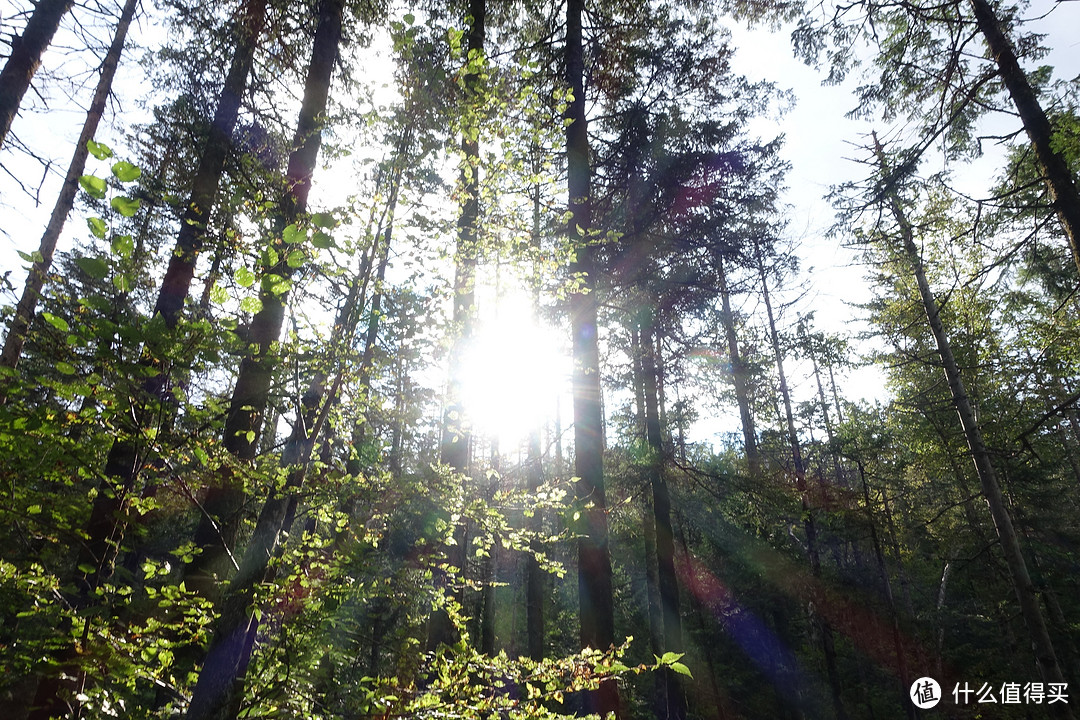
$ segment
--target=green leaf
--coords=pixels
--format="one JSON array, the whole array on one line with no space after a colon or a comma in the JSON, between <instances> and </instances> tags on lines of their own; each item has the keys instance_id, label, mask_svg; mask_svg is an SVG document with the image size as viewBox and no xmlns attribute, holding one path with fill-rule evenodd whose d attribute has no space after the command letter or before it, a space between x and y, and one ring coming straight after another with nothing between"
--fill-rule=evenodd
<instances>
[{"instance_id":1,"label":"green leaf","mask_svg":"<svg viewBox=\"0 0 1080 720\"><path fill-rule=\"evenodd\" d=\"M69 363L62 361L55 363L54 368L55 366L56 370L65 375L74 375L76 372L76 368Z\"/></svg>"},{"instance_id":2,"label":"green leaf","mask_svg":"<svg viewBox=\"0 0 1080 720\"><path fill-rule=\"evenodd\" d=\"M259 312L262 308L262 302L256 297L247 297L242 300L240 304L240 309L244 312L254 314Z\"/></svg>"},{"instance_id":3,"label":"green leaf","mask_svg":"<svg viewBox=\"0 0 1080 720\"><path fill-rule=\"evenodd\" d=\"M406 13L403 17L404 22L409 25L413 25L415 21L415 16L411 13Z\"/></svg>"},{"instance_id":4,"label":"green leaf","mask_svg":"<svg viewBox=\"0 0 1080 720\"><path fill-rule=\"evenodd\" d=\"M104 199L107 186L105 180L92 175L84 175L79 178L79 183L83 190L96 199Z\"/></svg>"},{"instance_id":5,"label":"green leaf","mask_svg":"<svg viewBox=\"0 0 1080 720\"><path fill-rule=\"evenodd\" d=\"M117 254L126 259L132 255L134 248L133 239L131 235L117 235L112 239L111 246L112 251Z\"/></svg>"},{"instance_id":6,"label":"green leaf","mask_svg":"<svg viewBox=\"0 0 1080 720\"><path fill-rule=\"evenodd\" d=\"M44 261L43 257L39 251L35 251L32 253L26 253L22 251L17 251L18 254L24 261L34 263L43 263Z\"/></svg>"},{"instance_id":7,"label":"green leaf","mask_svg":"<svg viewBox=\"0 0 1080 720\"><path fill-rule=\"evenodd\" d=\"M129 182L141 177L141 169L126 161L119 161L111 167L112 174L122 182Z\"/></svg>"},{"instance_id":8,"label":"green leaf","mask_svg":"<svg viewBox=\"0 0 1080 720\"><path fill-rule=\"evenodd\" d=\"M248 288L254 283L255 275L245 267L241 267L234 272L234 280L242 287Z\"/></svg>"},{"instance_id":9,"label":"green leaf","mask_svg":"<svg viewBox=\"0 0 1080 720\"><path fill-rule=\"evenodd\" d=\"M99 258L87 257L80 257L75 259L76 265L84 272L91 277L99 280L105 277L108 273L108 264L103 260Z\"/></svg>"},{"instance_id":10,"label":"green leaf","mask_svg":"<svg viewBox=\"0 0 1080 720\"><path fill-rule=\"evenodd\" d=\"M294 250L287 256L287 263L290 268L298 268L304 264L306 258L303 252L299 250Z\"/></svg>"},{"instance_id":11,"label":"green leaf","mask_svg":"<svg viewBox=\"0 0 1080 720\"><path fill-rule=\"evenodd\" d=\"M62 332L69 332L70 327L66 320L57 316L47 312L43 312L41 316L47 322L54 327Z\"/></svg>"},{"instance_id":12,"label":"green leaf","mask_svg":"<svg viewBox=\"0 0 1080 720\"><path fill-rule=\"evenodd\" d=\"M269 273L264 276L262 280L262 286L263 290L276 296L282 295L290 290L291 284L290 280L274 273Z\"/></svg>"},{"instance_id":13,"label":"green leaf","mask_svg":"<svg viewBox=\"0 0 1080 720\"><path fill-rule=\"evenodd\" d=\"M224 288L219 285L220 284L215 283L211 290L210 297L213 302L217 304L223 304L227 299L227 294Z\"/></svg>"},{"instance_id":14,"label":"green leaf","mask_svg":"<svg viewBox=\"0 0 1080 720\"><path fill-rule=\"evenodd\" d=\"M306 238L306 232L298 228L296 224L290 224L283 229L283 239L286 244L295 244L303 242Z\"/></svg>"},{"instance_id":15,"label":"green leaf","mask_svg":"<svg viewBox=\"0 0 1080 720\"><path fill-rule=\"evenodd\" d=\"M90 154L99 160L104 160L113 156L113 151L106 145L90 139L87 143L87 148Z\"/></svg>"},{"instance_id":16,"label":"green leaf","mask_svg":"<svg viewBox=\"0 0 1080 720\"><path fill-rule=\"evenodd\" d=\"M319 228L329 229L335 227L336 223L336 220L333 214L328 212L320 212L312 215L311 220L314 225Z\"/></svg>"},{"instance_id":17,"label":"green leaf","mask_svg":"<svg viewBox=\"0 0 1080 720\"><path fill-rule=\"evenodd\" d=\"M317 230L312 237L312 245L317 248L322 249L328 249L333 246L333 239L321 230Z\"/></svg>"},{"instance_id":18,"label":"green leaf","mask_svg":"<svg viewBox=\"0 0 1080 720\"><path fill-rule=\"evenodd\" d=\"M115 288L122 293L129 293L132 291L133 287L131 280L126 274L118 274L112 277L112 281Z\"/></svg>"},{"instance_id":19,"label":"green leaf","mask_svg":"<svg viewBox=\"0 0 1080 720\"><path fill-rule=\"evenodd\" d=\"M27 507L27 515L34 515L42 513L42 506L39 504L34 504Z\"/></svg>"},{"instance_id":20,"label":"green leaf","mask_svg":"<svg viewBox=\"0 0 1080 720\"><path fill-rule=\"evenodd\" d=\"M98 217L91 217L87 219L87 225L94 236L100 239L104 239L106 235L107 227L103 219Z\"/></svg>"},{"instance_id":21,"label":"green leaf","mask_svg":"<svg viewBox=\"0 0 1080 720\"><path fill-rule=\"evenodd\" d=\"M688 667L682 663L678 662L674 662L669 666L671 670L677 673L693 678L693 677Z\"/></svg>"},{"instance_id":22,"label":"green leaf","mask_svg":"<svg viewBox=\"0 0 1080 720\"><path fill-rule=\"evenodd\" d=\"M116 196L111 199L110 206L124 217L130 217L134 216L141 206L141 201L138 199L129 198L125 196Z\"/></svg>"}]
</instances>

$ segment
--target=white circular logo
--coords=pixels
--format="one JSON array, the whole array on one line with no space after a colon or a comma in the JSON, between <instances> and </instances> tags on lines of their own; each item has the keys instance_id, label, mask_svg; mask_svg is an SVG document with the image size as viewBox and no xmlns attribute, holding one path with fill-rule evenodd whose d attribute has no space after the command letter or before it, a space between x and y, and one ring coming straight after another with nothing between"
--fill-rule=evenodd
<instances>
[{"instance_id":1,"label":"white circular logo","mask_svg":"<svg viewBox=\"0 0 1080 720\"><path fill-rule=\"evenodd\" d=\"M935 707L940 701L942 696L939 683L931 677L921 677L912 684L910 690L910 696L915 706L921 709L927 709Z\"/></svg>"}]
</instances>

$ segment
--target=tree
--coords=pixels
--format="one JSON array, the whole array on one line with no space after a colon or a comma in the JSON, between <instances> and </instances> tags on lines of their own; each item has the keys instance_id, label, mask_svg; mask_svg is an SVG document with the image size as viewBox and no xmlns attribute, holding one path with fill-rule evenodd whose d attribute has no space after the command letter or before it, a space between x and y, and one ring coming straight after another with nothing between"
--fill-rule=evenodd
<instances>
[{"instance_id":1,"label":"tree","mask_svg":"<svg viewBox=\"0 0 1080 720\"><path fill-rule=\"evenodd\" d=\"M464 83L464 117L461 144L461 166L459 184L461 199L458 219L452 316L453 332L447 393L447 405L443 420L440 459L454 474L468 475L471 433L462 400L462 380L465 349L472 336L475 319L475 279L480 238L480 177L481 167L479 150L481 81L485 60L486 0L470 0L468 8L468 29ZM449 614L441 610L432 615L428 632L428 648L452 643L456 636ZM454 531L454 542L447 552L450 565L464 573L467 551L467 528L463 524ZM444 575L439 581L444 583L448 580ZM456 600L460 603L463 598L459 593Z\"/></svg>"},{"instance_id":2,"label":"tree","mask_svg":"<svg viewBox=\"0 0 1080 720\"><path fill-rule=\"evenodd\" d=\"M1019 540L988 450L974 412L948 336L940 318L939 304L931 291L924 272L913 229L897 193L890 190L884 196L896 225L904 256L916 281L920 297L942 364L957 415L963 428L971 459L974 465L1001 544L1018 602L1028 630L1041 675L1047 683L1063 683L1063 677ZM887 175L890 170L882 147L875 137L875 151L882 174ZM1058 711L1061 717L1072 717L1071 711L1066 706Z\"/></svg>"},{"instance_id":3,"label":"tree","mask_svg":"<svg viewBox=\"0 0 1080 720\"><path fill-rule=\"evenodd\" d=\"M1038 72L1024 72L1018 56L1038 57L1040 50L1034 37L1008 34L1010 28L1020 25L1014 9L1002 16L988 0L972 0L941 5L913 3L854 3L819 24L808 12L792 35L798 52L809 62L815 62L825 46L826 34L836 48L830 53L831 79L841 79L855 62L853 48L865 25L878 54L874 62L882 73L875 83L861 87L859 114L867 115L880 105L887 120L902 112L918 120L919 136L914 146L906 151L894 170L899 176L910 170L929 147L942 138L946 156L980 152L974 131L978 117L990 111L1007 112L996 97L1003 86L1035 153L1036 161L1080 273L1080 193L1063 153L1052 144L1053 127L1038 97ZM979 34L989 53L989 67L968 48Z\"/></svg>"},{"instance_id":4,"label":"tree","mask_svg":"<svg viewBox=\"0 0 1080 720\"><path fill-rule=\"evenodd\" d=\"M21 297L15 309L0 358L0 366L13 368L17 365L30 324L36 310L37 302L49 271L58 240L73 206L94 136L112 88L112 84L129 28L138 4L137 0L126 0L117 22L112 42L102 64L97 85L60 191L39 245L38 255L33 262ZM137 170L126 166L118 166L120 179L129 180ZM36 8L35 15L47 4L43 2ZM0 144L4 134L0 133ZM99 148L98 153L105 154Z\"/></svg>"},{"instance_id":5,"label":"tree","mask_svg":"<svg viewBox=\"0 0 1080 720\"><path fill-rule=\"evenodd\" d=\"M580 612L580 638L582 647L604 650L614 645L614 616L603 466L603 418L601 398L596 287L596 248L591 221L589 141L585 106L584 63L582 30L583 0L567 0L565 50L566 83L571 95L566 113L567 190L568 200L567 239L575 253L569 270L577 284L570 298L569 309L573 342L574 464L577 481L575 489L582 525L578 548L578 577ZM618 687L611 681L602 684L597 692L588 696L587 709L592 712L619 714Z\"/></svg>"},{"instance_id":6,"label":"tree","mask_svg":"<svg viewBox=\"0 0 1080 720\"><path fill-rule=\"evenodd\" d=\"M315 39L304 85L304 94L280 199L271 224L272 230L259 290L259 308L251 323L249 352L242 358L224 427L223 444L226 450L243 462L255 458L273 374L281 359L274 347L281 333L292 274L302 262L306 233L304 215L319 152L332 72L337 61L342 32L343 3L336 0L321 0L315 12ZM214 594L213 583L224 576L230 548L235 542L240 524L239 514L245 494L238 477L225 477L220 485L211 488L203 502L204 513L194 540L203 551L189 567L191 581L209 595ZM312 220L316 233L333 224L328 219L317 217Z\"/></svg>"}]
</instances>

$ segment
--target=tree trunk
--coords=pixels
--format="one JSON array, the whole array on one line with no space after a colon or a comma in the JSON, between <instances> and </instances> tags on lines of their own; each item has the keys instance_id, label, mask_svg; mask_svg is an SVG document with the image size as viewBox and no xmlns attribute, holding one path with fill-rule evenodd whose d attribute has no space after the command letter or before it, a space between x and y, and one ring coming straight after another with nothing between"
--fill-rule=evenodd
<instances>
[{"instance_id":1,"label":"tree trunk","mask_svg":"<svg viewBox=\"0 0 1080 720\"><path fill-rule=\"evenodd\" d=\"M566 129L568 187L568 242L577 250L569 269L572 277L580 278L580 285L570 297L571 328L573 337L573 386L576 495L582 518L578 543L578 577L580 612L580 640L582 647L606 650L614 644L614 617L612 579L603 470L603 426L598 343L595 248L590 244L591 214L589 146L585 110L584 67L582 28L583 0L567 0L565 55L566 81L573 97L568 106L565 118L568 122ZM585 711L621 715L617 684L613 680L602 683L598 691L585 693Z\"/></svg>"},{"instance_id":2,"label":"tree trunk","mask_svg":"<svg viewBox=\"0 0 1080 720\"><path fill-rule=\"evenodd\" d=\"M1052 128L1025 73L1020 66L1010 41L1004 33L1000 20L987 0L970 0L978 27L999 70L999 74L1012 99L1033 147L1036 160L1050 194L1051 202L1058 216L1069 243L1073 258L1080 273L1080 197L1074 176L1063 156L1054 149Z\"/></svg>"},{"instance_id":3,"label":"tree trunk","mask_svg":"<svg viewBox=\"0 0 1080 720\"><path fill-rule=\"evenodd\" d=\"M475 316L475 279L478 247L479 187L480 156L478 139L479 128L467 128L461 141L462 163L459 182L462 199L458 221L453 307L453 340L449 361L449 376L445 410L441 427L440 461L456 473L465 474L468 470L471 435L462 400L463 365L467 343L472 336ZM470 20L467 42L468 62L484 57L486 0L470 0L468 13ZM438 610L429 618L427 641L428 649L455 642L458 634L447 611ZM454 530L454 543L444 548L449 565L464 573L467 555L467 529L463 519ZM465 77L465 103L475 103L480 79L478 72L471 70ZM451 581L447 574L436 568L434 580L437 590L445 591ZM458 603L464 600L463 587L457 594Z\"/></svg>"},{"instance_id":4,"label":"tree trunk","mask_svg":"<svg viewBox=\"0 0 1080 720\"><path fill-rule=\"evenodd\" d=\"M650 316L642 326L641 347L643 351L641 362L644 395L646 439L649 450L648 472L652 494L652 506L655 525L657 576L663 624L663 652L681 653L683 649L683 636L679 602L679 591L675 565L670 493L664 471L664 450L662 442L657 393L658 366L653 332L654 322ZM663 718L670 720L680 720L686 716L686 696L676 673L666 668L663 673L665 707Z\"/></svg>"},{"instance_id":5,"label":"tree trunk","mask_svg":"<svg viewBox=\"0 0 1080 720\"><path fill-rule=\"evenodd\" d=\"M859 461L858 468L864 495L864 504L877 566L882 582L882 587L887 609L891 620L894 649L896 654L902 704L910 720L917 720L917 711L908 694L911 681L899 621L899 616L893 594L882 545L877 530L873 515L869 486L864 465Z\"/></svg>"},{"instance_id":6,"label":"tree trunk","mask_svg":"<svg viewBox=\"0 0 1080 720\"><path fill-rule=\"evenodd\" d=\"M321 143L321 124L324 119L332 73L338 54L342 30L343 0L321 0L317 10L317 28L304 87L304 94L285 179L286 187L274 222L275 234L273 245L279 260L264 274L260 292L261 309L255 315L250 329L251 350L242 360L225 424L223 442L226 449L241 461L250 461L255 457L272 378L280 358L274 348L282 328L288 290L276 292L267 280L268 274L288 281L294 271L287 261L291 248L280 238L284 228L296 222L306 210L307 199ZM203 504L204 512L195 535L195 542L201 551L187 569L188 586L212 598L212 586L227 573L229 548L235 544L245 495L240 481L226 470L221 484L210 488Z\"/></svg>"},{"instance_id":7,"label":"tree trunk","mask_svg":"<svg viewBox=\"0 0 1080 720\"><path fill-rule=\"evenodd\" d=\"M42 55L51 42L63 17L74 5L74 0L39 0L21 36L13 38L10 54L0 74L0 146L2 146L17 113L22 100L40 64Z\"/></svg>"},{"instance_id":8,"label":"tree trunk","mask_svg":"<svg viewBox=\"0 0 1080 720\"><path fill-rule=\"evenodd\" d=\"M546 588L545 575L536 556L542 549L540 543L534 539L531 546L532 552L526 556L525 564L527 647L529 657L534 660L542 660L544 656L545 634L545 602ZM527 485L529 497L536 498L543 480L544 467L541 446L541 434L542 424L538 424L531 429L528 439L527 460ZM540 187L536 185L533 193L532 224L532 239L535 247L539 252L541 244L540 219ZM534 267L532 282L533 288L533 320L539 324L541 275L538 262ZM544 514L537 507L528 521L528 529L538 535L543 531Z\"/></svg>"},{"instance_id":9,"label":"tree trunk","mask_svg":"<svg viewBox=\"0 0 1080 720\"><path fill-rule=\"evenodd\" d=\"M952 397L983 492L993 518L999 540L1043 680L1047 683L1065 683L1043 616L1034 585L1029 574L1016 532L979 426L976 421L962 377L943 324L937 302L929 286L912 228L894 192L886 197L899 230L904 254L917 283L922 304L933 335ZM1059 717L1072 718L1073 714L1066 703L1054 703ZM885 170L884 152L874 136L875 148L881 167ZM977 8L982 0L973 0Z\"/></svg>"},{"instance_id":10,"label":"tree trunk","mask_svg":"<svg viewBox=\"0 0 1080 720\"><path fill-rule=\"evenodd\" d=\"M783 359L771 303L763 258L759 246L756 251L764 303L766 308L768 327L778 375L780 393L784 408L784 416L792 458L797 490L799 494L807 540L806 544L813 578L820 579L821 567L816 524L813 506L810 500L801 449L794 423L791 401L783 365ZM829 624L811 603L809 610L811 622L819 629L833 704L837 720L846 720L847 716L842 698L841 685L832 630Z\"/></svg>"},{"instance_id":11,"label":"tree trunk","mask_svg":"<svg viewBox=\"0 0 1080 720\"><path fill-rule=\"evenodd\" d=\"M170 328L175 326L188 296L196 261L204 243L210 214L215 205L226 158L232 146L232 137L238 118L240 106L252 67L259 37L265 24L266 0L244 0L240 10L235 52L222 90L211 126L208 140L192 183L192 189L181 220L179 233L155 305L155 314L161 314Z\"/></svg>"},{"instance_id":12,"label":"tree trunk","mask_svg":"<svg viewBox=\"0 0 1080 720\"><path fill-rule=\"evenodd\" d=\"M664 655L664 624L659 587L657 564L657 543L656 518L652 496L648 494L642 497L643 556L645 571L646 608L649 628L650 652L657 657ZM630 337L633 389L635 401L635 430L637 440L644 445L647 441L645 393L645 377L643 369L640 324L636 321L631 323L629 333ZM666 713L668 705L667 673L657 672L654 678L655 693L653 711L658 718Z\"/></svg>"},{"instance_id":13,"label":"tree trunk","mask_svg":"<svg viewBox=\"0 0 1080 720\"><path fill-rule=\"evenodd\" d=\"M51 265L57 243L74 203L79 187L78 178L83 175L88 154L87 143L93 139L105 107L130 25L139 0L126 0L115 29L112 42L103 62L95 91L59 194L40 242L38 252L41 258L34 262L29 272L24 289L13 315L0 359L0 366L14 368L18 363L30 324L36 312L37 303ZM43 1L35 11L35 15L47 4Z\"/></svg>"},{"instance_id":14,"label":"tree trunk","mask_svg":"<svg viewBox=\"0 0 1080 720\"><path fill-rule=\"evenodd\" d=\"M746 367L739 350L735 324L730 302L730 295L722 259L717 258L716 267L722 304L721 321L725 331L733 383L740 414L741 424L744 440L744 448L751 478L759 478L761 473L760 456L756 441L756 432L750 406L747 388Z\"/></svg>"}]
</instances>

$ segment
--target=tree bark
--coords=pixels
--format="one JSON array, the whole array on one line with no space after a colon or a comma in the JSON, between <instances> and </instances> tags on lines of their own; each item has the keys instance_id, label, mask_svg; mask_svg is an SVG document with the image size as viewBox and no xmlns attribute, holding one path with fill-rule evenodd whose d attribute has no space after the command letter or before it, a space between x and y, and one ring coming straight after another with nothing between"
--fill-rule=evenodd
<instances>
[{"instance_id":1,"label":"tree bark","mask_svg":"<svg viewBox=\"0 0 1080 720\"><path fill-rule=\"evenodd\" d=\"M988 0L970 0L978 27L999 70L999 74L1012 99L1033 147L1037 164L1042 172L1053 205L1068 240L1074 261L1080 273L1080 196L1074 175L1063 156L1053 148L1053 132L1045 112L1018 61L1011 43L1003 31L1001 22Z\"/></svg>"},{"instance_id":2,"label":"tree bark","mask_svg":"<svg viewBox=\"0 0 1080 720\"><path fill-rule=\"evenodd\" d=\"M74 6L74 0L39 0L21 36L13 38L10 54L0 74L0 147L4 143L22 100L41 62L41 57L51 42L63 17Z\"/></svg>"},{"instance_id":3,"label":"tree bark","mask_svg":"<svg viewBox=\"0 0 1080 720\"><path fill-rule=\"evenodd\" d=\"M35 261L30 269L24 289L13 315L0 359L0 366L14 368L18 364L30 324L35 314L38 300L50 268L58 240L75 201L79 187L78 180L83 175L88 154L87 143L94 137L105 107L130 25L139 0L126 0L117 23L112 41L104 59L97 84L62 186L39 244L40 259ZM34 15L46 4L42 2Z\"/></svg>"},{"instance_id":4,"label":"tree bark","mask_svg":"<svg viewBox=\"0 0 1080 720\"><path fill-rule=\"evenodd\" d=\"M932 332L957 414L962 426L972 460L993 519L999 540L1043 680L1047 683L1065 683L1053 646L1012 520L1005 503L1004 497L974 413L947 334L940 316L939 306L929 286L919 251L915 243L914 231L895 193L887 195L889 208L898 226L904 255L917 284L922 305ZM1073 714L1066 703L1054 703L1058 717L1072 718ZM883 172L886 164L883 149L874 136L875 149Z\"/></svg>"}]
</instances>

